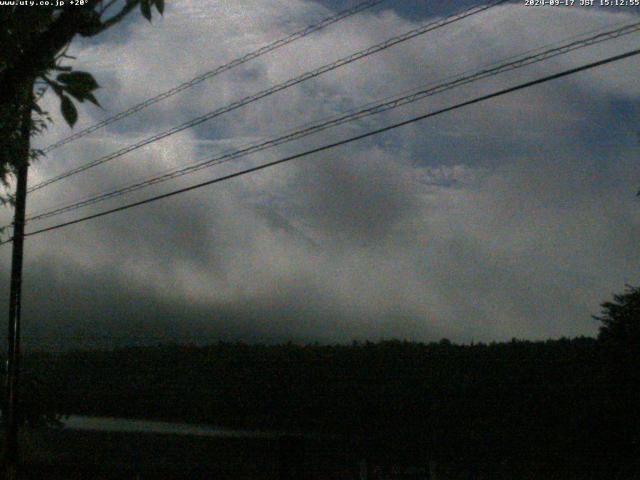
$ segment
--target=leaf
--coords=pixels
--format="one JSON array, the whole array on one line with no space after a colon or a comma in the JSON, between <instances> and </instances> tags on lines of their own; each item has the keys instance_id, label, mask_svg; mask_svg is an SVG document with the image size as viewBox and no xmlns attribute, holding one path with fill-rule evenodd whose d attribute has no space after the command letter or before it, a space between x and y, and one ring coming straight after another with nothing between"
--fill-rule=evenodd
<instances>
[{"instance_id":1,"label":"leaf","mask_svg":"<svg viewBox=\"0 0 640 480\"><path fill-rule=\"evenodd\" d=\"M155 4L158 11L161 15L163 15L165 4L164 0L155 0Z\"/></svg>"},{"instance_id":2,"label":"leaf","mask_svg":"<svg viewBox=\"0 0 640 480\"><path fill-rule=\"evenodd\" d=\"M86 92L80 91L78 91L72 88L65 88L65 92L80 102L84 102L84 100L86 96Z\"/></svg>"},{"instance_id":3,"label":"leaf","mask_svg":"<svg viewBox=\"0 0 640 480\"><path fill-rule=\"evenodd\" d=\"M57 79L64 90L78 101L83 102L87 99L98 106L97 101L91 92L100 87L93 77L90 73L81 71L73 71L68 73L62 73L57 76Z\"/></svg>"},{"instance_id":4,"label":"leaf","mask_svg":"<svg viewBox=\"0 0 640 480\"><path fill-rule=\"evenodd\" d=\"M88 100L95 104L99 106L95 97L91 92L88 92L83 89L79 88L75 88L75 86L66 86L64 91L80 102L84 102L84 100Z\"/></svg>"},{"instance_id":5,"label":"leaf","mask_svg":"<svg viewBox=\"0 0 640 480\"><path fill-rule=\"evenodd\" d=\"M141 12L144 17L149 21L151 21L152 15L151 11L150 0L141 0L141 5L140 3L141 8Z\"/></svg>"},{"instance_id":6,"label":"leaf","mask_svg":"<svg viewBox=\"0 0 640 480\"><path fill-rule=\"evenodd\" d=\"M89 94L86 94L85 98L95 105L99 107L101 107L101 106L96 98L92 93L87 93Z\"/></svg>"},{"instance_id":7,"label":"leaf","mask_svg":"<svg viewBox=\"0 0 640 480\"><path fill-rule=\"evenodd\" d=\"M68 73L62 73L57 76L57 81L58 81L74 88L78 91L90 92L100 87L99 85L90 73L82 71L73 71Z\"/></svg>"},{"instance_id":8,"label":"leaf","mask_svg":"<svg viewBox=\"0 0 640 480\"><path fill-rule=\"evenodd\" d=\"M61 96L61 111L64 118L69 125L73 128L76 122L78 117L78 113L76 107L68 96Z\"/></svg>"},{"instance_id":9,"label":"leaf","mask_svg":"<svg viewBox=\"0 0 640 480\"><path fill-rule=\"evenodd\" d=\"M37 103L33 102L32 105L32 110L33 110L39 114L42 115L44 115L44 112Z\"/></svg>"},{"instance_id":10,"label":"leaf","mask_svg":"<svg viewBox=\"0 0 640 480\"><path fill-rule=\"evenodd\" d=\"M82 20L78 26L78 33L83 36L90 37L95 35L102 31L103 24L100 18L100 14L93 10L89 10L82 13L84 13Z\"/></svg>"}]
</instances>

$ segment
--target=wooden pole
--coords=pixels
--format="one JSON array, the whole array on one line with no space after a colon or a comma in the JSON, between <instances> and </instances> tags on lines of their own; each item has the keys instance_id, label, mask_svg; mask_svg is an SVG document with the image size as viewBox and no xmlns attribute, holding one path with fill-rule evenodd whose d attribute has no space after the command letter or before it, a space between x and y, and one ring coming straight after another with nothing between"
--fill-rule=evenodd
<instances>
[{"instance_id":1,"label":"wooden pole","mask_svg":"<svg viewBox=\"0 0 640 480\"><path fill-rule=\"evenodd\" d=\"M13 231L8 330L8 341L5 408L4 416L5 424L5 446L4 457L5 479L10 480L16 479L16 472L19 458L18 435L19 406L18 402L20 363L20 346L22 274L24 243L24 232L30 147L32 86L30 84L23 110L20 128L22 147L19 152L21 157L16 163L16 186Z\"/></svg>"}]
</instances>

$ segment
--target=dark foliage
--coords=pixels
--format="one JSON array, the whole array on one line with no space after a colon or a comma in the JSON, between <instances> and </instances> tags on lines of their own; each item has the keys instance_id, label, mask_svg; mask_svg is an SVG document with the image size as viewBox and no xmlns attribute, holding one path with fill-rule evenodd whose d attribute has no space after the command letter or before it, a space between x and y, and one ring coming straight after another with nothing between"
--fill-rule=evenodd
<instances>
[{"instance_id":1,"label":"dark foliage","mask_svg":"<svg viewBox=\"0 0 640 480\"><path fill-rule=\"evenodd\" d=\"M17 165L40 156L42 152L35 151L25 154L25 143L28 151L28 138L24 136L23 120L30 112L34 112L32 123L27 129L32 135L43 130L51 120L50 115L38 106L38 101L49 87L59 97L61 113L68 124L73 127L79 115L73 100L80 102L88 101L98 105L94 92L99 86L90 73L77 71L63 64L74 58L67 55L68 46L75 36L93 37L117 24L136 8L150 21L153 5L160 14L164 11L164 0L83 0L77 4L66 1L59 7L53 1L46 5L7 5L0 8L0 107L0 181L6 185L9 177L15 170ZM11 198L0 197L5 202Z\"/></svg>"},{"instance_id":2,"label":"dark foliage","mask_svg":"<svg viewBox=\"0 0 640 480\"><path fill-rule=\"evenodd\" d=\"M627 286L625 293L614 295L614 302L603 302L601 315L594 317L602 323L599 333L599 340L608 343L633 349L640 350L640 287Z\"/></svg>"}]
</instances>

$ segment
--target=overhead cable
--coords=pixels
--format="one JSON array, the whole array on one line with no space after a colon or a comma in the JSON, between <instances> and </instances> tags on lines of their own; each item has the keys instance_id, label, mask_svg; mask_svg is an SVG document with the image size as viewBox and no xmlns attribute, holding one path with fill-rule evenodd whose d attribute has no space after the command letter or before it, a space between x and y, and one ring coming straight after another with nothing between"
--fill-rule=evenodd
<instances>
[{"instance_id":1,"label":"overhead cable","mask_svg":"<svg viewBox=\"0 0 640 480\"><path fill-rule=\"evenodd\" d=\"M492 67L483 69L473 74L460 76L450 81L433 86L366 107L356 111L300 129L284 135L183 167L171 170L161 174L117 189L102 193L68 204L28 216L26 221L42 220L126 194L216 165L236 159L311 135L330 128L391 110L458 87L506 72L541 62L550 58L626 35L640 31L640 21L616 29L607 31L534 54L522 56L515 60Z\"/></svg>"},{"instance_id":2,"label":"overhead cable","mask_svg":"<svg viewBox=\"0 0 640 480\"><path fill-rule=\"evenodd\" d=\"M74 141L133 114L209 79L287 45L349 17L378 5L388 0L369 0L360 3L351 8L342 11L334 15L325 18L316 24L310 25L283 38L279 39L245 55L197 76L179 85L146 100L99 122L83 129L44 148L42 152L47 153L59 147Z\"/></svg>"},{"instance_id":3,"label":"overhead cable","mask_svg":"<svg viewBox=\"0 0 640 480\"><path fill-rule=\"evenodd\" d=\"M33 236L115 213L198 189L291 161L357 141L411 124L468 106L479 103L514 92L601 66L639 55L640 48L557 73L543 77L485 95L400 122L352 137L280 159L203 182L156 196L76 219L26 233L25 236ZM0 245L10 242L12 238L1 243Z\"/></svg>"},{"instance_id":4,"label":"overhead cable","mask_svg":"<svg viewBox=\"0 0 640 480\"><path fill-rule=\"evenodd\" d=\"M158 134L152 136L80 166L41 182L29 188L27 192L32 192L107 162L143 147L200 124L271 95L359 60L429 32L485 11L510 0L495 0L487 4L467 9L461 12L427 24L360 51L289 80L210 112Z\"/></svg>"}]
</instances>

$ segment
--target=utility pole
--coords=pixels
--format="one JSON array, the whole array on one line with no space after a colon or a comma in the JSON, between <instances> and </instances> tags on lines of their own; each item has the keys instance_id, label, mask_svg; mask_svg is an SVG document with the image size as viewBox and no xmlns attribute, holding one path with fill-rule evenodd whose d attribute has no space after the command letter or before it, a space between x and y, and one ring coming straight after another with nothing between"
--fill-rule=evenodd
<instances>
[{"instance_id":1,"label":"utility pole","mask_svg":"<svg viewBox=\"0 0 640 480\"><path fill-rule=\"evenodd\" d=\"M4 466L5 480L12 480L16 479L19 454L18 447L18 404L20 361L20 331L22 276L25 216L27 191L27 182L30 151L31 117L32 92L33 86L29 85L20 121L20 135L21 147L18 152L20 156L16 166L16 186L13 231L8 328L8 341L6 383L6 393L4 415L5 431Z\"/></svg>"}]
</instances>

